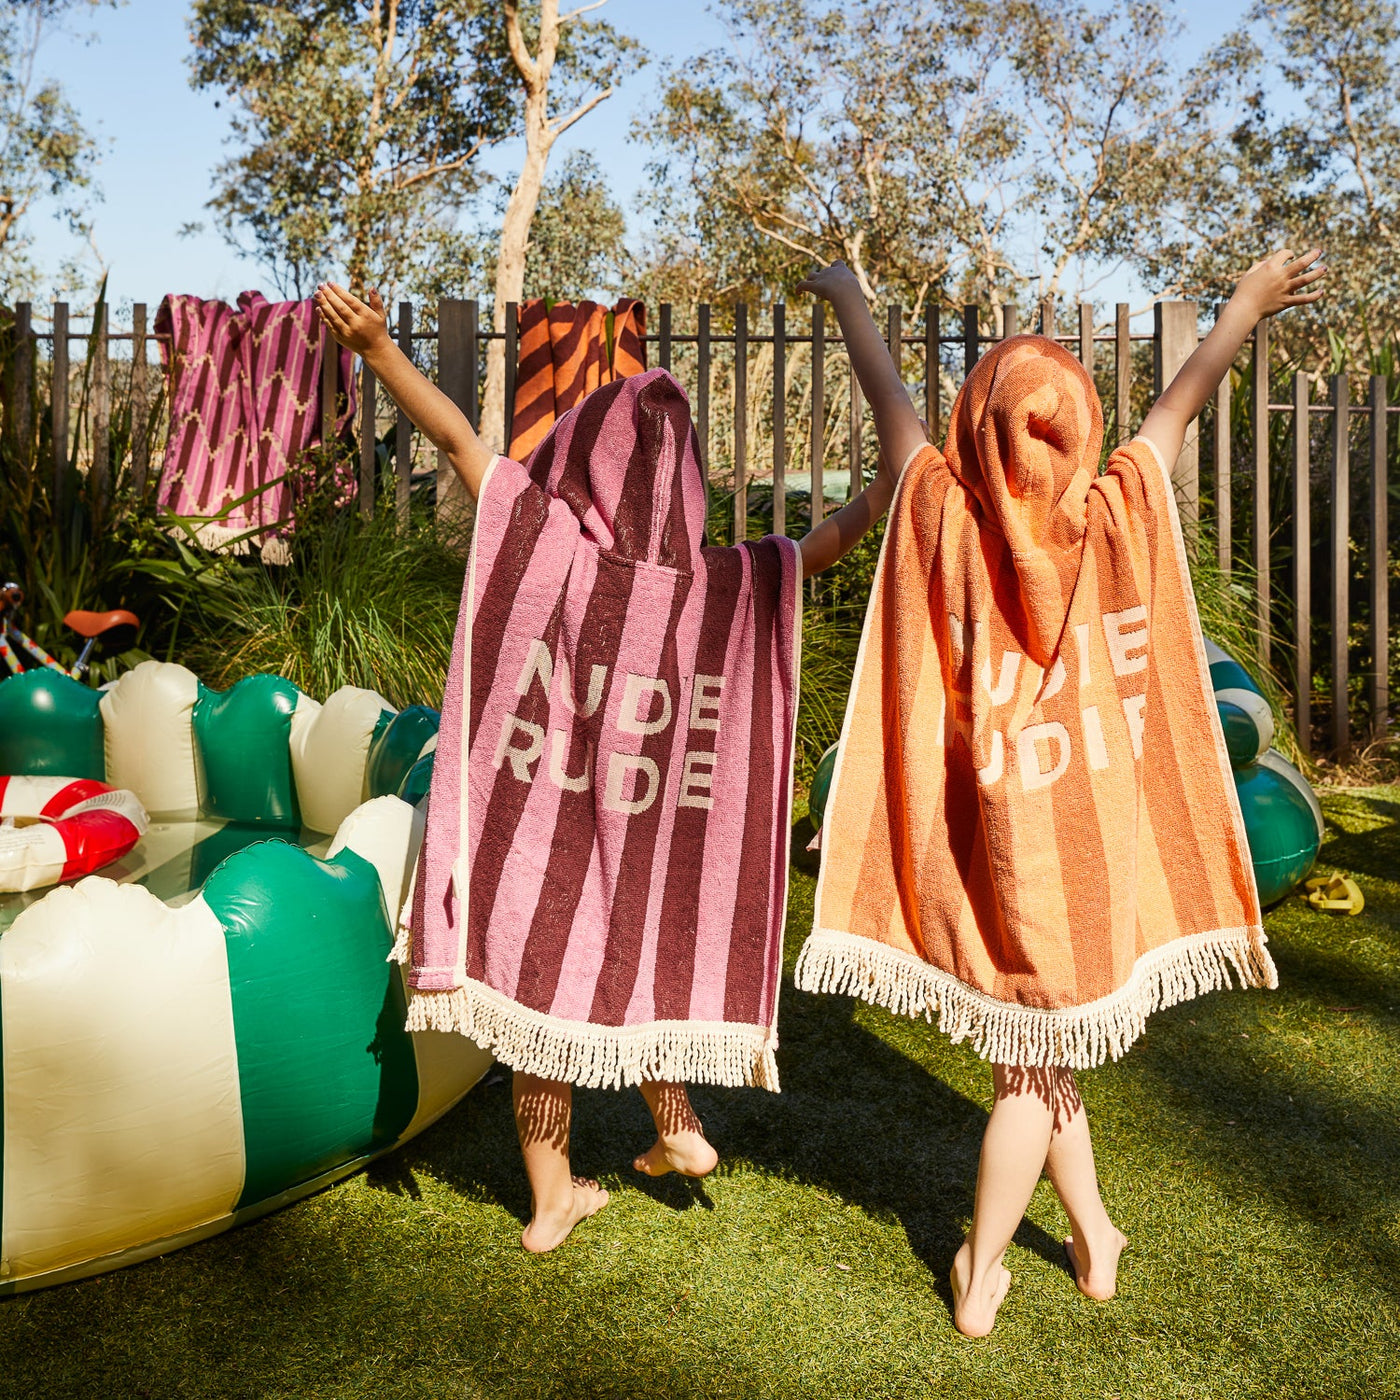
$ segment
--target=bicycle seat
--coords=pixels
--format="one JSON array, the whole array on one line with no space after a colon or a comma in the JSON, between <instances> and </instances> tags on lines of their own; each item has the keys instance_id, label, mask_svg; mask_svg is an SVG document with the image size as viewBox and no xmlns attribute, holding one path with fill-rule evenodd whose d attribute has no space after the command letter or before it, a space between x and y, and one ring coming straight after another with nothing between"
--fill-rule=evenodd
<instances>
[{"instance_id":1,"label":"bicycle seat","mask_svg":"<svg viewBox=\"0 0 1400 1400\"><path fill-rule=\"evenodd\" d=\"M96 638L117 627L126 626L134 628L139 626L139 620L133 613L120 609L102 613L82 611L69 612L64 619L64 625L86 639Z\"/></svg>"}]
</instances>

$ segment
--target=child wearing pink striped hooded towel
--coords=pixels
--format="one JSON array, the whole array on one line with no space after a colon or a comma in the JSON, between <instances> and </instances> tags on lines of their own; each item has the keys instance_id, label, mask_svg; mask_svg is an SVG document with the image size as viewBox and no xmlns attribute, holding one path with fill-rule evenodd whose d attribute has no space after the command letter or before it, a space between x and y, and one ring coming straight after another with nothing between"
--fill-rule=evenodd
<instances>
[{"instance_id":1,"label":"child wearing pink striped hooded towel","mask_svg":"<svg viewBox=\"0 0 1400 1400\"><path fill-rule=\"evenodd\" d=\"M633 1162L638 1171L705 1176L718 1161L685 1092L685 1080L778 1088L776 1014L785 897L802 577L821 571L852 547L889 505L895 482L889 469L796 543L778 536L721 549L705 547L706 488L685 393L661 369L612 382L561 416L524 465L490 454L460 410L411 366L387 335L382 304L327 285L317 290L317 308L339 341L360 353L383 387L447 457L478 509L446 694L420 864L402 951L412 959L409 1025L466 1033L513 1067L515 1115L533 1201L522 1245L535 1253L553 1249L609 1199L598 1183L573 1176L569 1159L572 1085L638 1085L656 1122L657 1142Z\"/></svg>"},{"instance_id":2,"label":"child wearing pink striped hooded towel","mask_svg":"<svg viewBox=\"0 0 1400 1400\"><path fill-rule=\"evenodd\" d=\"M525 466L498 456L483 481L430 794L428 823L412 915L410 1025L466 1033L520 1072L591 1086L671 1079L776 1088L776 997L784 916L800 602L798 546L778 536L727 548L704 548L706 493L686 397L668 372L656 370L601 387L555 425Z\"/></svg>"}]
</instances>

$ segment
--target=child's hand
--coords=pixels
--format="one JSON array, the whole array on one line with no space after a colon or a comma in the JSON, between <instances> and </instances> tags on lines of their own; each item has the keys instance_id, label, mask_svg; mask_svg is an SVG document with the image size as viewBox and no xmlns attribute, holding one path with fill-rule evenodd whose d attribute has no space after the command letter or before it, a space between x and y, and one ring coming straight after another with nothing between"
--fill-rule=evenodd
<instances>
[{"instance_id":1,"label":"child's hand","mask_svg":"<svg viewBox=\"0 0 1400 1400\"><path fill-rule=\"evenodd\" d=\"M798 289L833 303L843 294L862 296L857 278L843 262L838 260L826 267L816 269L798 285Z\"/></svg>"},{"instance_id":2,"label":"child's hand","mask_svg":"<svg viewBox=\"0 0 1400 1400\"><path fill-rule=\"evenodd\" d=\"M318 286L314 299L318 313L339 344L363 356L389 339L383 304L376 290L368 291L368 305L334 283L323 283Z\"/></svg>"},{"instance_id":3,"label":"child's hand","mask_svg":"<svg viewBox=\"0 0 1400 1400\"><path fill-rule=\"evenodd\" d=\"M1275 314L1288 307L1316 302L1323 294L1321 290L1306 292L1302 290L1324 276L1327 270L1324 265L1308 270L1321 255L1321 249L1316 248L1295 258L1288 249L1281 249L1255 264L1239 281L1232 298L1242 304L1256 321Z\"/></svg>"}]
</instances>

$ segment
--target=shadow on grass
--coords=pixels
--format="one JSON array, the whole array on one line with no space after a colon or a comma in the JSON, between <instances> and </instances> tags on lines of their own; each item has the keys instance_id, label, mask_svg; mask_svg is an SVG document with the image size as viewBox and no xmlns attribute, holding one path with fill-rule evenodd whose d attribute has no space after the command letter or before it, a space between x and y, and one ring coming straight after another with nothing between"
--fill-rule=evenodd
<instances>
[{"instance_id":1,"label":"shadow on grass","mask_svg":"<svg viewBox=\"0 0 1400 1400\"><path fill-rule=\"evenodd\" d=\"M929 1269L940 1295L951 1305L946 1276L971 1214L976 1171L987 1110L958 1093L856 1022L851 999L800 994L786 981L782 994L781 1093L694 1086L691 1097L721 1158L721 1175L746 1166L832 1195L877 1217L899 1220L915 1256ZM474 1092L443 1131L426 1134L403 1153L408 1171L418 1165L466 1197L498 1204L525 1222L530 1201L511 1122L509 1085L502 1082ZM630 1169L631 1158L654 1140L651 1120L636 1092L574 1091L573 1160L576 1172L620 1181L672 1209L715 1208L704 1184L673 1176L652 1179ZM1064 1260L1061 1242L1031 1222L1023 1222L1015 1241L1059 1267Z\"/></svg>"}]
</instances>

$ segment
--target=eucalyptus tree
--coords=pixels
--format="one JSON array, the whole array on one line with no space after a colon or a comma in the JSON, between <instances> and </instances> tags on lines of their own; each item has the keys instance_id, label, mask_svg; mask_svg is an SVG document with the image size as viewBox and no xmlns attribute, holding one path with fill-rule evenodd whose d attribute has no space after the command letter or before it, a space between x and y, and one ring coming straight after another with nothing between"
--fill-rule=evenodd
<instances>
[{"instance_id":1,"label":"eucalyptus tree","mask_svg":"<svg viewBox=\"0 0 1400 1400\"><path fill-rule=\"evenodd\" d=\"M1069 276L1138 258L1180 213L1213 164L1219 74L1181 69L1172 58L1179 29L1165 0L1139 0L1105 9L1040 0L725 0L717 8L729 31L729 44L667 71L656 108L637 128L653 145L654 257L682 277L688 260L708 268L709 293L792 286L811 262L844 258L869 298L898 297L917 310L927 297L1000 301L1066 293Z\"/></svg>"},{"instance_id":2,"label":"eucalyptus tree","mask_svg":"<svg viewBox=\"0 0 1400 1400\"><path fill-rule=\"evenodd\" d=\"M191 82L195 88L220 92L231 107L231 154L216 168L213 207L228 240L260 257L283 292L302 297L321 275L341 271L354 288L376 280L387 294L413 280L415 271L470 258L473 250L460 228L460 215L482 184L479 156L512 131L517 115L505 78L506 54L499 40L496 6L485 0L382 0L196 0L192 14Z\"/></svg>"},{"instance_id":3,"label":"eucalyptus tree","mask_svg":"<svg viewBox=\"0 0 1400 1400\"><path fill-rule=\"evenodd\" d=\"M99 150L58 80L39 75L39 55L44 42L72 12L94 10L103 0L12 0L0 8L0 297L23 297L36 292L36 272L31 255L34 239L34 217L46 200L72 231L84 235L90 233L89 203L94 193L93 174Z\"/></svg>"}]
</instances>

